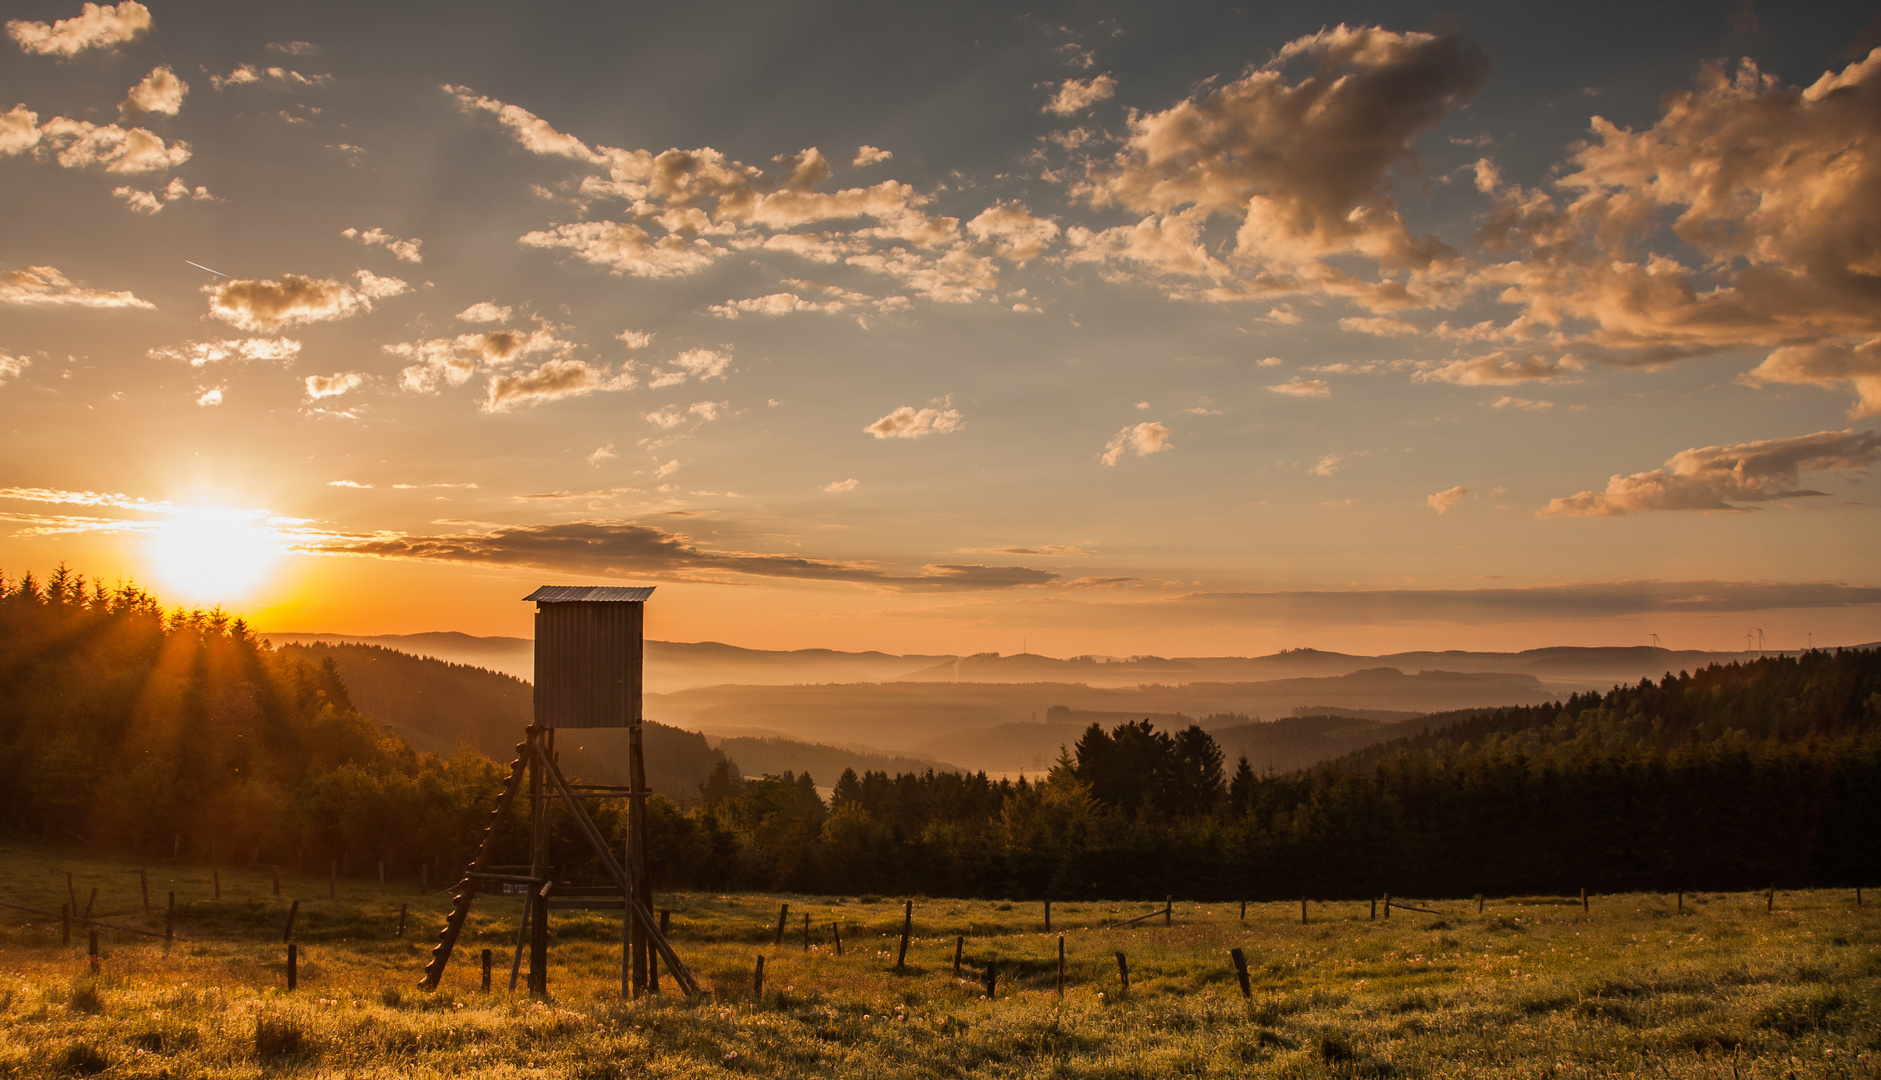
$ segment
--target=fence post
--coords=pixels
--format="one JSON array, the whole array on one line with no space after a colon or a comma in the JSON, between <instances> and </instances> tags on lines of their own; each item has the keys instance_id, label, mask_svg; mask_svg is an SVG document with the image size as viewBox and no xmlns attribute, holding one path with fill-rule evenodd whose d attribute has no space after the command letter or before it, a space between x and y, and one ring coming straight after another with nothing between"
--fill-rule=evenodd
<instances>
[{"instance_id":1,"label":"fence post","mask_svg":"<svg viewBox=\"0 0 1881 1080\"><path fill-rule=\"evenodd\" d=\"M1587 891L1583 886L1580 891L1580 899L1584 914L1589 911L1589 899Z\"/></svg>"},{"instance_id":2,"label":"fence post","mask_svg":"<svg viewBox=\"0 0 1881 1080\"><path fill-rule=\"evenodd\" d=\"M1172 926L1173 906L1173 894L1166 895L1164 913L1166 926Z\"/></svg>"},{"instance_id":3,"label":"fence post","mask_svg":"<svg viewBox=\"0 0 1881 1080\"><path fill-rule=\"evenodd\" d=\"M774 939L774 945L780 946L787 919L789 907L788 903L781 903Z\"/></svg>"},{"instance_id":4,"label":"fence post","mask_svg":"<svg viewBox=\"0 0 1881 1080\"><path fill-rule=\"evenodd\" d=\"M1119 973L1121 992L1127 993L1129 986L1129 971L1126 957L1123 951L1119 950L1115 952Z\"/></svg>"},{"instance_id":5,"label":"fence post","mask_svg":"<svg viewBox=\"0 0 1881 1080\"><path fill-rule=\"evenodd\" d=\"M147 871L140 867L140 889L142 897L142 905L145 912L149 912L150 908Z\"/></svg>"},{"instance_id":6,"label":"fence post","mask_svg":"<svg viewBox=\"0 0 1881 1080\"><path fill-rule=\"evenodd\" d=\"M293 928L300 901L297 899L292 902L284 928L283 939L284 943L291 941Z\"/></svg>"},{"instance_id":7,"label":"fence post","mask_svg":"<svg viewBox=\"0 0 1881 1080\"><path fill-rule=\"evenodd\" d=\"M1767 894L1766 913L1773 913L1774 907L1774 883L1769 888Z\"/></svg>"},{"instance_id":8,"label":"fence post","mask_svg":"<svg viewBox=\"0 0 1881 1080\"><path fill-rule=\"evenodd\" d=\"M810 949L810 915L806 912L803 917L803 951L807 953Z\"/></svg>"},{"instance_id":9,"label":"fence post","mask_svg":"<svg viewBox=\"0 0 1881 1080\"><path fill-rule=\"evenodd\" d=\"M1677 910L1681 915L1683 912L1683 892L1681 889L1677 894Z\"/></svg>"},{"instance_id":10,"label":"fence post","mask_svg":"<svg viewBox=\"0 0 1881 1080\"><path fill-rule=\"evenodd\" d=\"M759 953L756 958L753 981L753 997L755 1001L761 1004L763 999L763 982L765 957Z\"/></svg>"},{"instance_id":11,"label":"fence post","mask_svg":"<svg viewBox=\"0 0 1881 1080\"><path fill-rule=\"evenodd\" d=\"M843 957L843 948L840 933L839 921L832 921L832 937L834 944L837 957Z\"/></svg>"},{"instance_id":12,"label":"fence post","mask_svg":"<svg viewBox=\"0 0 1881 1080\"><path fill-rule=\"evenodd\" d=\"M397 929L395 933L395 937L403 937L406 928L407 914L407 904L401 904Z\"/></svg>"},{"instance_id":13,"label":"fence post","mask_svg":"<svg viewBox=\"0 0 1881 1080\"><path fill-rule=\"evenodd\" d=\"M997 960L988 959L984 980L987 1000L992 1000L996 998Z\"/></svg>"},{"instance_id":14,"label":"fence post","mask_svg":"<svg viewBox=\"0 0 1881 1080\"><path fill-rule=\"evenodd\" d=\"M1383 919L1388 920L1390 916L1391 904L1390 894L1387 892L1383 894Z\"/></svg>"},{"instance_id":15,"label":"fence post","mask_svg":"<svg viewBox=\"0 0 1881 1080\"><path fill-rule=\"evenodd\" d=\"M1056 977L1056 985L1057 995L1062 999L1064 995L1065 983L1065 945L1064 936L1062 932L1058 937L1058 959Z\"/></svg>"},{"instance_id":16,"label":"fence post","mask_svg":"<svg viewBox=\"0 0 1881 1080\"><path fill-rule=\"evenodd\" d=\"M1240 921L1245 923L1246 919L1247 905L1247 901L1244 899L1240 901Z\"/></svg>"},{"instance_id":17,"label":"fence post","mask_svg":"<svg viewBox=\"0 0 1881 1080\"><path fill-rule=\"evenodd\" d=\"M961 969L964 944L964 936L957 936L956 943L956 948L953 961L953 974L955 978L959 978Z\"/></svg>"},{"instance_id":18,"label":"fence post","mask_svg":"<svg viewBox=\"0 0 1881 1080\"><path fill-rule=\"evenodd\" d=\"M482 977L482 992L487 993L491 990L493 951L486 948L481 951Z\"/></svg>"},{"instance_id":19,"label":"fence post","mask_svg":"<svg viewBox=\"0 0 1881 1080\"><path fill-rule=\"evenodd\" d=\"M1301 902L1301 917L1302 925L1308 924L1308 901L1306 897L1302 897Z\"/></svg>"},{"instance_id":20,"label":"fence post","mask_svg":"<svg viewBox=\"0 0 1881 1080\"><path fill-rule=\"evenodd\" d=\"M1251 985L1244 952L1241 948L1230 949L1230 956L1236 971L1239 984L1244 999L1251 998Z\"/></svg>"},{"instance_id":21,"label":"fence post","mask_svg":"<svg viewBox=\"0 0 1881 1080\"><path fill-rule=\"evenodd\" d=\"M1477 914L1483 914L1485 900L1483 894L1477 893L1476 898Z\"/></svg>"},{"instance_id":22,"label":"fence post","mask_svg":"<svg viewBox=\"0 0 1881 1080\"><path fill-rule=\"evenodd\" d=\"M1372 898L1370 902L1370 912L1369 919L1376 922L1377 916L1377 912L1378 902L1376 898Z\"/></svg>"},{"instance_id":23,"label":"fence post","mask_svg":"<svg viewBox=\"0 0 1881 1080\"><path fill-rule=\"evenodd\" d=\"M286 970L287 988L290 992L297 988L298 976L298 944L294 942L289 942L287 948L287 966Z\"/></svg>"},{"instance_id":24,"label":"fence post","mask_svg":"<svg viewBox=\"0 0 1881 1080\"><path fill-rule=\"evenodd\" d=\"M904 922L902 929L896 967L897 972L905 970L905 960L911 935L913 902L910 898L905 904Z\"/></svg>"}]
</instances>

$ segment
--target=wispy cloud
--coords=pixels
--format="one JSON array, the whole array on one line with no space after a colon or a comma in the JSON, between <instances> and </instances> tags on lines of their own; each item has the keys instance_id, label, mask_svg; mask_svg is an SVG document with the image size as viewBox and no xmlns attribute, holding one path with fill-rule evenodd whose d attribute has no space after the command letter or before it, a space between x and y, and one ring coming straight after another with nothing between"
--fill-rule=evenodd
<instances>
[{"instance_id":1,"label":"wispy cloud","mask_svg":"<svg viewBox=\"0 0 1881 1080\"><path fill-rule=\"evenodd\" d=\"M1446 490L1429 495L1426 500L1427 505L1439 515L1443 515L1466 499L1474 497L1475 493L1466 487L1459 485Z\"/></svg>"},{"instance_id":2,"label":"wispy cloud","mask_svg":"<svg viewBox=\"0 0 1881 1080\"><path fill-rule=\"evenodd\" d=\"M956 409L940 404L918 409L912 406L902 406L864 427L863 431L879 439L917 439L937 434L953 433L964 427L966 422L962 414Z\"/></svg>"},{"instance_id":3,"label":"wispy cloud","mask_svg":"<svg viewBox=\"0 0 1881 1080\"><path fill-rule=\"evenodd\" d=\"M30 266L22 269L0 273L0 303L30 306L67 306L101 308L127 308L154 309L155 305L139 298L129 291L113 291L92 289L73 282L53 266Z\"/></svg>"},{"instance_id":4,"label":"wispy cloud","mask_svg":"<svg viewBox=\"0 0 1881 1080\"><path fill-rule=\"evenodd\" d=\"M341 231L341 237L355 240L363 245L383 247L401 261L417 264L423 261L421 251L422 239L401 239L377 227L362 231L354 226Z\"/></svg>"}]
</instances>

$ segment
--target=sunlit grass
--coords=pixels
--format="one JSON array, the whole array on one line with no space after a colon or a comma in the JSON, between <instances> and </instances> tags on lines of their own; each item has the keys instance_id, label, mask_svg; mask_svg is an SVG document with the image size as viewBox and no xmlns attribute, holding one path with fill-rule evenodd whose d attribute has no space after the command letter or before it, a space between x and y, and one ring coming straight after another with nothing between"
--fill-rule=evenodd
<instances>
[{"instance_id":1,"label":"sunlit grass","mask_svg":"<svg viewBox=\"0 0 1881 1080\"><path fill-rule=\"evenodd\" d=\"M1257 1075L1567 1076L1589 1074L1749 1077L1876 1075L1881 1055L1881 934L1873 905L1857 909L1852 891L1779 892L1771 913L1762 894L1687 894L1683 915L1670 895L1595 896L1588 914L1571 898L1491 899L1480 916L1468 901L1406 901L1446 912L1371 920L1367 903L1314 903L1303 926L1297 902L1240 906L1177 902L1171 927L1159 917L1129 930L1099 928L1152 905L1058 902L1048 935L1040 903L918 899L907 971L893 971L901 898L667 895L676 945L710 993L619 1001L619 921L594 912L555 916L548 1002L506 991L518 902L483 897L439 993L415 988L448 899L405 882L344 881L331 901L326 877L284 877L282 898L273 897L268 868L224 869L219 903L207 868L150 863L151 914L141 911L136 864L14 845L0 848L0 900L57 911L71 870L80 906L98 886L97 912L113 921L160 929L167 892L178 893L176 943L104 932L100 974L91 975L82 928L61 948L58 923L9 911L0 920L0 1075L213 1076L520 1076L602 1078L636 1075L1135 1077ZM297 896L300 989L287 993L282 927ZM1244 1001L1227 956L1233 946L1246 950L1255 993ZM1062 1002L1054 991L1058 931L1066 935L1068 987ZM496 951L495 992L479 992L482 948ZM986 1001L980 977L987 960L999 961L998 1000ZM751 998L753 958L767 956L764 1000ZM1119 993L1115 950L1127 953L1132 987ZM773 943L779 902L791 906L783 945ZM963 978L953 978L955 936L966 936ZM829 923L840 923L845 955L835 955ZM401 903L409 908L407 936L394 937ZM806 952L802 916L813 922Z\"/></svg>"}]
</instances>

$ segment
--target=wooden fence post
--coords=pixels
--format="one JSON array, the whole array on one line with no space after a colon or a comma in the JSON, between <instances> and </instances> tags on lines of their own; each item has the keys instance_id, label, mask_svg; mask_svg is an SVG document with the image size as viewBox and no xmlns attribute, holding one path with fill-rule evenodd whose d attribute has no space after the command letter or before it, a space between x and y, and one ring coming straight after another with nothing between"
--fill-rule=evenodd
<instances>
[{"instance_id":1,"label":"wooden fence post","mask_svg":"<svg viewBox=\"0 0 1881 1080\"><path fill-rule=\"evenodd\" d=\"M1308 901L1306 897L1302 897L1301 902L1301 917L1302 925L1308 924Z\"/></svg>"},{"instance_id":2,"label":"wooden fence post","mask_svg":"<svg viewBox=\"0 0 1881 1080\"><path fill-rule=\"evenodd\" d=\"M905 960L911 935L913 902L910 898L905 903L904 921L901 933L896 968L898 972L905 970Z\"/></svg>"},{"instance_id":3,"label":"wooden fence post","mask_svg":"<svg viewBox=\"0 0 1881 1080\"><path fill-rule=\"evenodd\" d=\"M1251 985L1244 952L1241 948L1230 949L1230 955L1244 999L1251 998Z\"/></svg>"},{"instance_id":4,"label":"wooden fence post","mask_svg":"<svg viewBox=\"0 0 1881 1080\"><path fill-rule=\"evenodd\" d=\"M956 948L953 961L953 974L955 978L959 978L961 970L964 944L964 936L957 936L956 943Z\"/></svg>"},{"instance_id":5,"label":"wooden fence post","mask_svg":"<svg viewBox=\"0 0 1881 1080\"><path fill-rule=\"evenodd\" d=\"M1769 888L1767 894L1766 913L1773 913L1774 907L1774 883Z\"/></svg>"},{"instance_id":6,"label":"wooden fence post","mask_svg":"<svg viewBox=\"0 0 1881 1080\"><path fill-rule=\"evenodd\" d=\"M1056 977L1056 989L1058 997L1062 999L1064 995L1065 983L1065 945L1064 936L1061 932L1058 937L1058 959Z\"/></svg>"},{"instance_id":7,"label":"wooden fence post","mask_svg":"<svg viewBox=\"0 0 1881 1080\"><path fill-rule=\"evenodd\" d=\"M395 933L395 937L403 937L406 928L407 914L407 904L401 904L397 929Z\"/></svg>"},{"instance_id":8,"label":"wooden fence post","mask_svg":"<svg viewBox=\"0 0 1881 1080\"><path fill-rule=\"evenodd\" d=\"M806 954L810 949L810 915L806 912L803 917L803 927L802 931L803 943L803 950Z\"/></svg>"},{"instance_id":9,"label":"wooden fence post","mask_svg":"<svg viewBox=\"0 0 1881 1080\"><path fill-rule=\"evenodd\" d=\"M1855 891L1856 907L1862 907L1862 887L1857 886Z\"/></svg>"},{"instance_id":10,"label":"wooden fence post","mask_svg":"<svg viewBox=\"0 0 1881 1080\"><path fill-rule=\"evenodd\" d=\"M1482 914L1484 909L1485 899L1483 894L1479 893L1475 895L1477 910L1477 914Z\"/></svg>"},{"instance_id":11,"label":"wooden fence post","mask_svg":"<svg viewBox=\"0 0 1881 1080\"><path fill-rule=\"evenodd\" d=\"M832 937L834 944L837 957L843 957L843 947L840 935L840 930L839 921L832 921Z\"/></svg>"},{"instance_id":12,"label":"wooden fence post","mask_svg":"<svg viewBox=\"0 0 1881 1080\"><path fill-rule=\"evenodd\" d=\"M1388 920L1390 916L1391 906L1391 901L1390 894L1387 892L1383 894L1383 919Z\"/></svg>"},{"instance_id":13,"label":"wooden fence post","mask_svg":"<svg viewBox=\"0 0 1881 1080\"><path fill-rule=\"evenodd\" d=\"M984 980L987 1000L992 1000L996 998L997 960L988 959Z\"/></svg>"},{"instance_id":14,"label":"wooden fence post","mask_svg":"<svg viewBox=\"0 0 1881 1080\"><path fill-rule=\"evenodd\" d=\"M287 965L286 969L287 989L291 992L297 988L298 976L298 943L289 941L287 948Z\"/></svg>"},{"instance_id":15,"label":"wooden fence post","mask_svg":"<svg viewBox=\"0 0 1881 1080\"><path fill-rule=\"evenodd\" d=\"M140 867L140 887L143 909L146 913L150 910L150 906L147 871Z\"/></svg>"},{"instance_id":16,"label":"wooden fence post","mask_svg":"<svg viewBox=\"0 0 1881 1080\"><path fill-rule=\"evenodd\" d=\"M296 918L300 901L297 899L292 901L286 922L284 927L283 942L291 941L294 923Z\"/></svg>"},{"instance_id":17,"label":"wooden fence post","mask_svg":"<svg viewBox=\"0 0 1881 1080\"><path fill-rule=\"evenodd\" d=\"M761 1004L763 999L763 982L765 957L759 953L756 958L753 981L753 997L755 1001Z\"/></svg>"},{"instance_id":18,"label":"wooden fence post","mask_svg":"<svg viewBox=\"0 0 1881 1080\"><path fill-rule=\"evenodd\" d=\"M789 907L788 903L781 903L774 939L774 945L780 946L787 919Z\"/></svg>"},{"instance_id":19,"label":"wooden fence post","mask_svg":"<svg viewBox=\"0 0 1881 1080\"><path fill-rule=\"evenodd\" d=\"M1580 899L1584 914L1589 911L1589 899L1587 891L1583 886L1580 891Z\"/></svg>"},{"instance_id":20,"label":"wooden fence post","mask_svg":"<svg viewBox=\"0 0 1881 1080\"><path fill-rule=\"evenodd\" d=\"M481 984L482 992L489 993L491 989L493 954L493 950L485 948L481 953L481 972L482 980Z\"/></svg>"},{"instance_id":21,"label":"wooden fence post","mask_svg":"<svg viewBox=\"0 0 1881 1080\"><path fill-rule=\"evenodd\" d=\"M1370 902L1370 912L1369 919L1376 922L1377 916L1377 911L1378 903L1375 897Z\"/></svg>"},{"instance_id":22,"label":"wooden fence post","mask_svg":"<svg viewBox=\"0 0 1881 1080\"><path fill-rule=\"evenodd\" d=\"M1129 986L1129 971L1126 957L1123 951L1119 950L1115 952L1119 974L1121 992L1127 993Z\"/></svg>"},{"instance_id":23,"label":"wooden fence post","mask_svg":"<svg viewBox=\"0 0 1881 1080\"><path fill-rule=\"evenodd\" d=\"M1240 921L1245 923L1246 919L1247 905L1247 901L1244 899L1240 901Z\"/></svg>"},{"instance_id":24,"label":"wooden fence post","mask_svg":"<svg viewBox=\"0 0 1881 1080\"><path fill-rule=\"evenodd\" d=\"M1173 908L1173 895L1166 895L1164 913L1166 926L1172 926Z\"/></svg>"},{"instance_id":25,"label":"wooden fence post","mask_svg":"<svg viewBox=\"0 0 1881 1080\"><path fill-rule=\"evenodd\" d=\"M1682 914L1684 909L1683 904L1683 892L1681 889L1677 894L1677 909L1678 913Z\"/></svg>"}]
</instances>

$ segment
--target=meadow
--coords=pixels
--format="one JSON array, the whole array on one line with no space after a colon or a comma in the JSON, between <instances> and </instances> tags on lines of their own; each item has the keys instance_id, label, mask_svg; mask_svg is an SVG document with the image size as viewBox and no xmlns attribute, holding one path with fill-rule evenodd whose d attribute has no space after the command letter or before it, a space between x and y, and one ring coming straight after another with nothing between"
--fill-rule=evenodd
<instances>
[{"instance_id":1,"label":"meadow","mask_svg":"<svg viewBox=\"0 0 1881 1080\"><path fill-rule=\"evenodd\" d=\"M884 1076L888 1077L1497 1076L1841 1077L1881 1075L1881 913L1850 890L1684 894L1630 894L1550 897L1420 898L1378 919L1367 901L1308 902L1248 904L1174 902L1173 911L1124 929L1103 928L1152 908L1142 903L1055 903L1048 934L1042 904L917 897L906 970L894 970L904 898L662 893L675 944L708 993L619 1000L619 917L595 911L554 914L548 1000L507 990L519 901L480 897L439 992L416 988L449 898L406 880L351 879L284 873L277 897L270 868L143 863L20 842L0 842L0 901L55 912L74 895L81 909L98 889L94 919L161 931L169 892L176 900L176 941L104 931L95 973L82 926L62 946L59 921L0 908L0 1076L235 1077L269 1075L373 1077ZM287 991L283 927L297 898L298 989ZM478 954L487 947L498 956L494 990L481 992ZM1246 955L1252 996L1244 997L1228 955L1236 947ZM1059 934L1068 955L1063 998L1056 991ZM987 961L997 961L996 997L988 1000L982 978ZM753 965L766 956L764 994L753 999ZM790 910L782 945L774 942L780 903ZM1130 987L1120 989L1116 951L1128 957ZM144 911L138 870L147 871L152 907ZM962 973L954 976L956 939L964 937Z\"/></svg>"}]
</instances>

